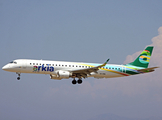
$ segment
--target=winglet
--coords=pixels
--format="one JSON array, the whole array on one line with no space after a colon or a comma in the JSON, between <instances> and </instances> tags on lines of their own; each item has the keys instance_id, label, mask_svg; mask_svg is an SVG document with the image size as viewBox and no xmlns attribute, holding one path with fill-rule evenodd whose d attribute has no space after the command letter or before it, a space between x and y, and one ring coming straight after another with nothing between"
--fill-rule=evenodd
<instances>
[{"instance_id":1,"label":"winglet","mask_svg":"<svg viewBox=\"0 0 162 120\"><path fill-rule=\"evenodd\" d=\"M106 59L108 60L104 63L106 65L110 59Z\"/></svg>"},{"instance_id":2,"label":"winglet","mask_svg":"<svg viewBox=\"0 0 162 120\"><path fill-rule=\"evenodd\" d=\"M98 67L102 67L106 65L110 59L106 59L108 60L103 64L100 66Z\"/></svg>"}]
</instances>

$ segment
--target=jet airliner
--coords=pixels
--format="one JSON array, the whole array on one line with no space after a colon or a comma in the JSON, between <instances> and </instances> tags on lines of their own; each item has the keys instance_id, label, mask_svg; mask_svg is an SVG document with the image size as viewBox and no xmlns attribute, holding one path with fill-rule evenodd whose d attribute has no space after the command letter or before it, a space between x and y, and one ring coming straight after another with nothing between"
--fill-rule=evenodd
<instances>
[{"instance_id":1,"label":"jet airliner","mask_svg":"<svg viewBox=\"0 0 162 120\"><path fill-rule=\"evenodd\" d=\"M17 59L13 61L2 67L3 70L11 72L16 72L18 75L17 79L20 80L20 74L23 73L46 74L49 74L51 79L59 80L72 78L72 84L77 84L75 83L81 84L82 82L82 78L92 77L97 78L106 78L121 77L139 74L153 72L155 68L159 68L158 67L154 67L148 68L149 63L151 55L153 50L153 46L149 46L134 60L136 61L126 64L122 65L112 64L107 64L109 60L109 58L104 64L90 63L71 62L59 61L37 60L27 59Z\"/></svg>"}]
</instances>

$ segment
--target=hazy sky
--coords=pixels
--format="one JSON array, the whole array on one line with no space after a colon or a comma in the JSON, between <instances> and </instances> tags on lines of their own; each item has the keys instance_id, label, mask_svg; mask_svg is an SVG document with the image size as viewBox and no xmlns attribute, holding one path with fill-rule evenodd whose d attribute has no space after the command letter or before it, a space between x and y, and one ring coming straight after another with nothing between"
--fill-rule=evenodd
<instances>
[{"instance_id":1,"label":"hazy sky","mask_svg":"<svg viewBox=\"0 0 162 120\"><path fill-rule=\"evenodd\" d=\"M80 0L82 1L69 0L0 0L0 43L1 67L13 60L18 58L41 59L53 60L90 62L103 63L107 58L111 58L109 63L121 64L133 61L138 53L148 45L153 45L155 47L151 61L150 66L161 66L162 62L162 0L138 0L134 1L126 0ZM128 77L108 79L99 79L89 78L84 80L82 85L71 85L72 79L58 81L49 79L49 75L21 74L21 81L16 81L17 75L14 73L7 72L1 70L0 75L0 119L5 120L43 120L48 119L63 120L67 119L72 120L88 120L100 117L111 114L131 118L148 118L153 116L162 117L161 113L162 109L162 72L161 67L154 72L147 74Z\"/></svg>"}]
</instances>

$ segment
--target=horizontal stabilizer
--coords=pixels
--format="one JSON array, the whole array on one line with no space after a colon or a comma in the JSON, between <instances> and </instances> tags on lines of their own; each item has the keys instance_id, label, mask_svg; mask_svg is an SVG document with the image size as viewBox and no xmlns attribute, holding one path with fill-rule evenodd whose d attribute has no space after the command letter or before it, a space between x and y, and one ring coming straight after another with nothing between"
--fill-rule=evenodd
<instances>
[{"instance_id":1,"label":"horizontal stabilizer","mask_svg":"<svg viewBox=\"0 0 162 120\"><path fill-rule=\"evenodd\" d=\"M143 72L150 72L155 71L153 70L160 67L152 67L152 68L140 69L136 71Z\"/></svg>"}]
</instances>

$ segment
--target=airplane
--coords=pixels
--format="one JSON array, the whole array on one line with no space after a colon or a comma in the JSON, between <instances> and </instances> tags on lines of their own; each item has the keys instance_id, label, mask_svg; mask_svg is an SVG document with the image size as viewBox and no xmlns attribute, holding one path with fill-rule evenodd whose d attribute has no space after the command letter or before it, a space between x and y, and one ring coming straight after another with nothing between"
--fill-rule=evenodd
<instances>
[{"instance_id":1,"label":"airplane","mask_svg":"<svg viewBox=\"0 0 162 120\"><path fill-rule=\"evenodd\" d=\"M152 72L159 67L154 67L148 68L149 63L151 55L153 50L153 46L149 46L134 60L136 61L126 64L122 65L112 64L107 64L109 60L109 58L104 64L90 63L75 62L55 61L42 60L22 59L17 59L9 63L2 67L3 70L11 72L16 72L16 74L18 74L17 80L20 80L20 74L23 73L45 74L49 74L51 79L59 80L72 78L72 84L81 84L82 82L82 78L92 77L97 78L107 78L122 77L127 76L140 74ZM78 80L75 79L77 78Z\"/></svg>"}]
</instances>

